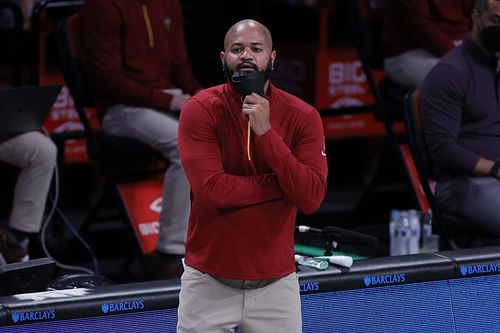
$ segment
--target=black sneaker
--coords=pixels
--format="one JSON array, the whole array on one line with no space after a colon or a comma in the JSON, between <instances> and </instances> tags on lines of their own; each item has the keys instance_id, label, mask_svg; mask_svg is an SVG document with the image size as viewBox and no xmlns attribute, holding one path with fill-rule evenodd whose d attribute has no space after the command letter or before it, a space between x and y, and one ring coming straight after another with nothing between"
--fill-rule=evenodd
<instances>
[{"instance_id":1,"label":"black sneaker","mask_svg":"<svg viewBox=\"0 0 500 333\"><path fill-rule=\"evenodd\" d=\"M28 261L29 257L27 249L22 247L17 244L8 241L8 235L6 230L0 230L0 264L7 264L17 262L21 262Z\"/></svg>"}]
</instances>

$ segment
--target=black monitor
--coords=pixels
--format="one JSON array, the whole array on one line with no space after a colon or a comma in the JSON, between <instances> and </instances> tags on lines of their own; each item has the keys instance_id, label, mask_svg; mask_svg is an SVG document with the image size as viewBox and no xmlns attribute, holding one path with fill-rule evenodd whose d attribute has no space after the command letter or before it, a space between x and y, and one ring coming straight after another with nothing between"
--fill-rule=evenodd
<instances>
[{"instance_id":1,"label":"black monitor","mask_svg":"<svg viewBox=\"0 0 500 333\"><path fill-rule=\"evenodd\" d=\"M19 262L2 265L0 265L0 295L4 296L32 292L46 291L49 284L52 279L55 266L55 261L47 257L43 258L35 259L24 262Z\"/></svg>"}]
</instances>

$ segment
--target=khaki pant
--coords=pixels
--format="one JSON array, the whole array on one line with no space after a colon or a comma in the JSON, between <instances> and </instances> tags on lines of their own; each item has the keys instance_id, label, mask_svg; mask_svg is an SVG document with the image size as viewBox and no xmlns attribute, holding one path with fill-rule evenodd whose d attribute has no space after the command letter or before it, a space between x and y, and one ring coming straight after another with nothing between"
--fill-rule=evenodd
<instances>
[{"instance_id":1,"label":"khaki pant","mask_svg":"<svg viewBox=\"0 0 500 333\"><path fill-rule=\"evenodd\" d=\"M34 131L18 135L6 141L0 143L0 162L4 162L18 167L20 171L15 187L13 199L12 209L9 220L9 226L14 229L29 233L38 233L41 227L48 193L57 159L57 149L51 139L39 132Z\"/></svg>"},{"instance_id":2,"label":"khaki pant","mask_svg":"<svg viewBox=\"0 0 500 333\"><path fill-rule=\"evenodd\" d=\"M185 270L181 278L181 288L179 299L177 333L196 333L234 332L236 327L240 327L243 333L259 333L263 332L284 333L302 333L302 325L300 299L298 280L295 273L274 281L250 281L219 279L206 274L186 265Z\"/></svg>"}]
</instances>

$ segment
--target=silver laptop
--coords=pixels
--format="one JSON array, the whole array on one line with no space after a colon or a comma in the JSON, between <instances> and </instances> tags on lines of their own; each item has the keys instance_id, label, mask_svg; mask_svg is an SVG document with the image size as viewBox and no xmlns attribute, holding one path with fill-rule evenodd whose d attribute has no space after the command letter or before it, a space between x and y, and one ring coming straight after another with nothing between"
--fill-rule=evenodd
<instances>
[{"instance_id":1,"label":"silver laptop","mask_svg":"<svg viewBox=\"0 0 500 333\"><path fill-rule=\"evenodd\" d=\"M0 91L0 137L6 137L26 132L39 130L43 125L47 116L53 105L61 89L62 85L50 85L48 86L30 86L4 89Z\"/></svg>"}]
</instances>

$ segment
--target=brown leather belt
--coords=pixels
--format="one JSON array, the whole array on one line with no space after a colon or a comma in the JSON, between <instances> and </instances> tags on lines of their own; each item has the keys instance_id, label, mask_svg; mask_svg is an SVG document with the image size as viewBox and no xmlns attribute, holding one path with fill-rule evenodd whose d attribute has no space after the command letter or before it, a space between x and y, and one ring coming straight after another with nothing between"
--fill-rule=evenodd
<instances>
[{"instance_id":1,"label":"brown leather belt","mask_svg":"<svg viewBox=\"0 0 500 333\"><path fill-rule=\"evenodd\" d=\"M244 280L224 278L212 276L210 276L219 282L224 285L235 289L248 290L257 289L262 288L278 280L274 279L275 280Z\"/></svg>"}]
</instances>

